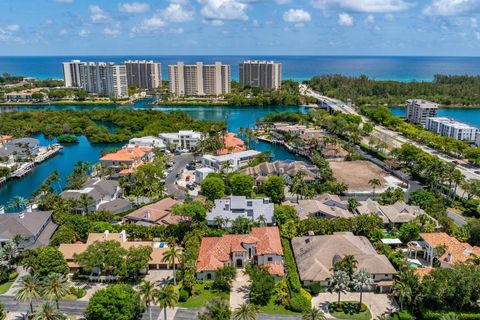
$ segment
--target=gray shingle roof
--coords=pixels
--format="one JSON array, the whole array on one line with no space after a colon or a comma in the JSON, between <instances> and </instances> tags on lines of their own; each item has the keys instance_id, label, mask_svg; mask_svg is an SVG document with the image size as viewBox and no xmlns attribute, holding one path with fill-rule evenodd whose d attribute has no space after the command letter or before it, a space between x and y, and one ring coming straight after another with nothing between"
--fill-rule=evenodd
<instances>
[{"instance_id":1,"label":"gray shingle roof","mask_svg":"<svg viewBox=\"0 0 480 320\"><path fill-rule=\"evenodd\" d=\"M22 214L0 214L0 237L4 239L11 239L15 235L20 235L26 239L31 237L37 235L40 230L51 217L51 211L46 212L42 211L34 211L32 212L25 212Z\"/></svg>"}]
</instances>

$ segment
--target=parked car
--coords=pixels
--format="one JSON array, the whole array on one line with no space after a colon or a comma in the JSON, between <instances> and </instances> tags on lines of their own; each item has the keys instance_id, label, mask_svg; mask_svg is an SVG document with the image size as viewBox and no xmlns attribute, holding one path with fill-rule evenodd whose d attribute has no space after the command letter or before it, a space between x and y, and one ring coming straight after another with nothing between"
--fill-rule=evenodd
<instances>
[{"instance_id":1,"label":"parked car","mask_svg":"<svg viewBox=\"0 0 480 320\"><path fill-rule=\"evenodd\" d=\"M190 183L191 184L187 184L186 187L187 189L193 191L195 188L194 184Z\"/></svg>"},{"instance_id":2,"label":"parked car","mask_svg":"<svg viewBox=\"0 0 480 320\"><path fill-rule=\"evenodd\" d=\"M186 169L189 170L191 170L192 171L196 169L196 167L194 163L189 163L186 165Z\"/></svg>"}]
</instances>

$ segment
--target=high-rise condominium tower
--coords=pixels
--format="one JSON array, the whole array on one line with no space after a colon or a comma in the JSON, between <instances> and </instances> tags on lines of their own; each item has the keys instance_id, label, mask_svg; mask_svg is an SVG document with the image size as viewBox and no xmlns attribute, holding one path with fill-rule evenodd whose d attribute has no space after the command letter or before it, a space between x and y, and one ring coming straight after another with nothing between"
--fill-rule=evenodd
<instances>
[{"instance_id":1,"label":"high-rise condominium tower","mask_svg":"<svg viewBox=\"0 0 480 320\"><path fill-rule=\"evenodd\" d=\"M211 65L206 65L201 62L195 63L197 64L187 65L182 62L179 62L174 65L169 65L169 70L170 92L171 93L177 96L220 96L230 92L231 88L231 72L230 65L225 65L220 62L216 62Z\"/></svg>"},{"instance_id":2,"label":"high-rise condominium tower","mask_svg":"<svg viewBox=\"0 0 480 320\"><path fill-rule=\"evenodd\" d=\"M134 86L138 88L152 90L161 87L161 82L162 78L161 71L161 64L152 61L148 61L142 60L143 61L136 60L134 61L130 60L124 62L126 67L128 86Z\"/></svg>"},{"instance_id":3,"label":"high-rise condominium tower","mask_svg":"<svg viewBox=\"0 0 480 320\"><path fill-rule=\"evenodd\" d=\"M272 61L249 61L251 60L240 63L239 68L239 79L241 87L262 87L266 88L277 89L281 87L282 75L282 66L280 63L276 63Z\"/></svg>"}]
</instances>

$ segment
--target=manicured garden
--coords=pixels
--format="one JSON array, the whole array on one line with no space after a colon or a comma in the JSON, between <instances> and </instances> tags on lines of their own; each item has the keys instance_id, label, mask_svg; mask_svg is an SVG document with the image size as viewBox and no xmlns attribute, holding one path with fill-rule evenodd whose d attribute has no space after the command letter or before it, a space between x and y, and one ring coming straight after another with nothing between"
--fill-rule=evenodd
<instances>
[{"instance_id":1,"label":"manicured garden","mask_svg":"<svg viewBox=\"0 0 480 320\"><path fill-rule=\"evenodd\" d=\"M332 303L329 307L329 311L332 316L339 319L347 319L364 320L368 320L372 319L371 313L364 303L359 309L359 302L355 301L344 301L339 304L337 303Z\"/></svg>"},{"instance_id":2,"label":"manicured garden","mask_svg":"<svg viewBox=\"0 0 480 320\"><path fill-rule=\"evenodd\" d=\"M285 306L281 304L277 304L275 301L275 297L272 297L267 305L263 306L259 306L259 313L274 314L294 315L297 316L301 315L300 313L294 312L285 308Z\"/></svg>"},{"instance_id":3,"label":"manicured garden","mask_svg":"<svg viewBox=\"0 0 480 320\"><path fill-rule=\"evenodd\" d=\"M212 281L206 282L198 281L194 286L192 290L192 294L186 301L182 302L178 302L178 307L191 308L201 308L208 304L213 298L218 297L229 301L229 293L211 288L213 283Z\"/></svg>"}]
</instances>

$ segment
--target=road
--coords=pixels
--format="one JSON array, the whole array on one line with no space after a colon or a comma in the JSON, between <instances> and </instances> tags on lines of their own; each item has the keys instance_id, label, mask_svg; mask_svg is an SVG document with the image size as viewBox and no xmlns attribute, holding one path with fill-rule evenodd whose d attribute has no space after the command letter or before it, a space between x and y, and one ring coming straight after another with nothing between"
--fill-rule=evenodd
<instances>
[{"instance_id":1,"label":"road","mask_svg":"<svg viewBox=\"0 0 480 320\"><path fill-rule=\"evenodd\" d=\"M188 320L197 319L197 316L200 310L198 309L187 309L179 308L176 313L174 318L172 319L177 320ZM257 320L301 320L301 317L299 317L287 315L265 314L261 313L257 314ZM332 319L333 320L335 318L327 317L328 320Z\"/></svg>"},{"instance_id":2,"label":"road","mask_svg":"<svg viewBox=\"0 0 480 320\"><path fill-rule=\"evenodd\" d=\"M60 310L70 316L83 317L84 312L87 306L88 302L84 301L72 300L61 300L60 303ZM13 296L8 296L2 295L0 297L0 301L4 306L4 310L10 313L25 313L29 311L29 303L18 303ZM152 307L152 319L158 319L160 314L160 309L157 307ZM35 299L33 305L35 309L44 302L50 301L46 299ZM143 320L148 320L150 315L146 311L141 318Z\"/></svg>"},{"instance_id":3,"label":"road","mask_svg":"<svg viewBox=\"0 0 480 320\"><path fill-rule=\"evenodd\" d=\"M181 200L185 199L185 191L179 188L177 184L175 183L177 179L177 174L180 174L183 169L185 169L186 165L194 159L193 154L188 153L182 154L174 156L172 160L173 160L174 164L172 171L166 176L165 181L166 193L171 196L177 199Z\"/></svg>"},{"instance_id":4,"label":"road","mask_svg":"<svg viewBox=\"0 0 480 320\"><path fill-rule=\"evenodd\" d=\"M479 169L472 166L472 168L466 161L459 160L437 151L429 147L404 137L399 133L378 125L373 128L378 133L388 136L390 141L399 142L392 146L395 147L399 147L399 144L409 143L419 148L427 153L438 157L443 161L457 164L458 162L457 169L468 179L480 179L480 175L474 172ZM302 84L300 87L300 92L305 95L315 98L323 102L334 110L343 112L343 113L361 116L363 121L368 122L367 118L359 114L351 107L339 100L331 98L321 95Z\"/></svg>"}]
</instances>

